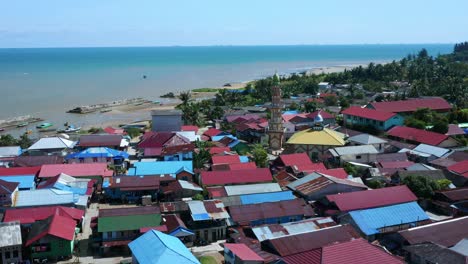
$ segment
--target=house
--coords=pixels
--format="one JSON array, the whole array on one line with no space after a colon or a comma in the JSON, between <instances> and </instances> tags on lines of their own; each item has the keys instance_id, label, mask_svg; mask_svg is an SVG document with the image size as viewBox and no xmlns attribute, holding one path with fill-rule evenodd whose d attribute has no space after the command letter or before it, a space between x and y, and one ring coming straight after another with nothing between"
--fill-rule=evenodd
<instances>
[{"instance_id":1,"label":"house","mask_svg":"<svg viewBox=\"0 0 468 264\"><path fill-rule=\"evenodd\" d=\"M103 179L107 177L111 177L113 175L113 171L109 170L106 163L77 163L75 164L48 164L42 165L38 176L41 180L45 180L47 178L55 177L63 173L73 177L93 179L97 180L100 183L102 183Z\"/></svg>"},{"instance_id":2,"label":"house","mask_svg":"<svg viewBox=\"0 0 468 264\"><path fill-rule=\"evenodd\" d=\"M121 150L127 147L129 143L127 139L126 139L121 135L98 134L94 134L90 135L84 135L80 136L79 140L76 146L81 149L92 148L104 148L104 147L112 149L116 149Z\"/></svg>"},{"instance_id":3,"label":"house","mask_svg":"<svg viewBox=\"0 0 468 264\"><path fill-rule=\"evenodd\" d=\"M58 215L52 215L44 220L38 221L33 224L32 225L26 240L25 247L30 250L32 259L43 259L45 258L54 260L58 260L63 258L67 259L71 257L74 251L75 243L76 222L70 218Z\"/></svg>"},{"instance_id":4,"label":"house","mask_svg":"<svg viewBox=\"0 0 468 264\"><path fill-rule=\"evenodd\" d=\"M35 207L56 205L69 206L74 206L81 203L79 195L77 195L70 191L66 191L54 189L35 189L37 190L18 191L13 203L12 202L12 207Z\"/></svg>"},{"instance_id":5,"label":"house","mask_svg":"<svg viewBox=\"0 0 468 264\"><path fill-rule=\"evenodd\" d=\"M271 202L233 206L229 207L229 211L232 219L237 225L244 226L253 226L265 224L282 223L292 222L304 219L314 215L313 209L301 199L296 199L292 200L287 200L275 202Z\"/></svg>"},{"instance_id":6,"label":"house","mask_svg":"<svg viewBox=\"0 0 468 264\"><path fill-rule=\"evenodd\" d=\"M227 234L227 220L231 217L226 210L224 204L219 200L206 200L202 201L187 201L190 213L190 217L185 222L188 228L194 231L196 240L210 243L225 239Z\"/></svg>"},{"instance_id":7,"label":"house","mask_svg":"<svg viewBox=\"0 0 468 264\"><path fill-rule=\"evenodd\" d=\"M351 211L346 215L341 218L341 223L350 223L367 239L371 241L376 239L380 235L390 233L394 233L398 231L416 226L427 224L430 220L421 207L417 204L416 200L412 202L404 203L385 206L374 208Z\"/></svg>"},{"instance_id":8,"label":"house","mask_svg":"<svg viewBox=\"0 0 468 264\"><path fill-rule=\"evenodd\" d=\"M316 218L312 218L304 220L286 223L280 224L276 224L264 225L252 228L252 231L259 242L267 240L293 235L309 232L317 231L326 228L332 227L337 225L331 217L320 217Z\"/></svg>"},{"instance_id":9,"label":"house","mask_svg":"<svg viewBox=\"0 0 468 264\"><path fill-rule=\"evenodd\" d=\"M211 137L220 136L229 135L229 133L225 132L215 128L210 128L204 132L203 135L205 138L205 140L210 140L213 138Z\"/></svg>"},{"instance_id":10,"label":"house","mask_svg":"<svg viewBox=\"0 0 468 264\"><path fill-rule=\"evenodd\" d=\"M372 145L360 145L358 146L350 146L333 148L329 150L332 156L335 163L341 165L347 162L370 163L376 162L376 155L380 152Z\"/></svg>"},{"instance_id":11,"label":"house","mask_svg":"<svg viewBox=\"0 0 468 264\"><path fill-rule=\"evenodd\" d=\"M224 255L225 263L232 264L260 264L264 263L264 259L261 257L254 251L244 244L240 243L235 244L231 243L224 243Z\"/></svg>"},{"instance_id":12,"label":"house","mask_svg":"<svg viewBox=\"0 0 468 264\"><path fill-rule=\"evenodd\" d=\"M200 175L200 179L201 185L206 186L213 186L234 185L238 184L261 183L265 183L272 182L273 180L270 170L267 168L257 168L255 169L238 170L224 171L202 171Z\"/></svg>"},{"instance_id":13,"label":"house","mask_svg":"<svg viewBox=\"0 0 468 264\"><path fill-rule=\"evenodd\" d=\"M5 211L4 218L4 222L11 222L18 221L22 226L26 226L28 227L35 222L44 220L54 215L58 215L72 219L77 223L81 223L85 214L84 210L82 210L70 207L58 206L46 206L48 207L26 208L10 209Z\"/></svg>"},{"instance_id":14,"label":"house","mask_svg":"<svg viewBox=\"0 0 468 264\"><path fill-rule=\"evenodd\" d=\"M105 133L112 135L125 135L127 134L124 129L118 128L117 129L109 126L110 127L107 127L103 129Z\"/></svg>"},{"instance_id":15,"label":"house","mask_svg":"<svg viewBox=\"0 0 468 264\"><path fill-rule=\"evenodd\" d=\"M76 152L68 155L65 158L68 163L106 163L115 165L120 166L124 166L124 161L129 158L129 154L126 152L113 149L106 147L92 147L84 150L80 152Z\"/></svg>"},{"instance_id":16,"label":"house","mask_svg":"<svg viewBox=\"0 0 468 264\"><path fill-rule=\"evenodd\" d=\"M22 153L21 147L17 146L8 146L4 147L0 147L0 166L3 166L10 167L16 157L20 156Z\"/></svg>"},{"instance_id":17,"label":"house","mask_svg":"<svg viewBox=\"0 0 468 264\"><path fill-rule=\"evenodd\" d=\"M218 156L212 156L211 160L213 165L228 164L234 164L243 163L247 163L249 160L247 156L231 155L220 155Z\"/></svg>"},{"instance_id":18,"label":"house","mask_svg":"<svg viewBox=\"0 0 468 264\"><path fill-rule=\"evenodd\" d=\"M287 185L287 187L297 193L302 197L308 201L316 200L324 197L327 195L339 193L359 191L368 189L366 185L348 180L342 179L337 178L323 174L318 172L313 172L315 173L310 174Z\"/></svg>"},{"instance_id":19,"label":"house","mask_svg":"<svg viewBox=\"0 0 468 264\"><path fill-rule=\"evenodd\" d=\"M145 176L149 175L169 176L175 179L189 181L193 181L193 165L192 161L161 161L159 162L137 162L133 163L133 167L128 169L127 175L132 176Z\"/></svg>"},{"instance_id":20,"label":"house","mask_svg":"<svg viewBox=\"0 0 468 264\"><path fill-rule=\"evenodd\" d=\"M0 257L1 263L22 263L23 259L22 254L22 238L20 224L17 222L8 222L4 221L6 222L0 223Z\"/></svg>"},{"instance_id":21,"label":"house","mask_svg":"<svg viewBox=\"0 0 468 264\"><path fill-rule=\"evenodd\" d=\"M464 130L457 124L449 124L447 133L445 133L446 135L451 136L464 135L466 134Z\"/></svg>"},{"instance_id":22,"label":"house","mask_svg":"<svg viewBox=\"0 0 468 264\"><path fill-rule=\"evenodd\" d=\"M348 142L352 145L371 145L375 147L379 152L379 153L383 153L384 152L387 141L377 137L367 134L360 134L347 138Z\"/></svg>"},{"instance_id":23,"label":"house","mask_svg":"<svg viewBox=\"0 0 468 264\"><path fill-rule=\"evenodd\" d=\"M449 173L448 178L454 182L457 186L466 186L468 183L468 160L466 160L457 163L448 167L447 169Z\"/></svg>"},{"instance_id":24,"label":"house","mask_svg":"<svg viewBox=\"0 0 468 264\"><path fill-rule=\"evenodd\" d=\"M403 245L411 245L420 244L425 242L429 242L440 245L446 247L451 247L457 244L461 240L468 237L468 216L464 217L448 220L434 223L422 226L414 227L407 230L401 231L399 233L403 241L402 242Z\"/></svg>"},{"instance_id":25,"label":"house","mask_svg":"<svg viewBox=\"0 0 468 264\"><path fill-rule=\"evenodd\" d=\"M100 209L99 214L97 226L97 231L102 238L102 247L105 254L112 247L125 246L141 234L140 229L150 227L155 228L161 225L161 216L159 207L151 206L144 206L142 207L116 208L114 209Z\"/></svg>"},{"instance_id":26,"label":"house","mask_svg":"<svg viewBox=\"0 0 468 264\"><path fill-rule=\"evenodd\" d=\"M359 238L359 233L358 235L351 225L339 225L323 229L307 231L302 233L270 239L261 242L263 249L264 247L267 251L280 256L283 258L288 256L292 256L315 249L319 249L324 246L339 242L344 242Z\"/></svg>"},{"instance_id":27,"label":"house","mask_svg":"<svg viewBox=\"0 0 468 264\"><path fill-rule=\"evenodd\" d=\"M193 154L194 146L191 142L192 134L186 136L187 132L146 132L143 136L141 141L138 145L138 148L143 156L144 157L154 157L163 160L167 161L186 160L190 160L193 158Z\"/></svg>"},{"instance_id":28,"label":"house","mask_svg":"<svg viewBox=\"0 0 468 264\"><path fill-rule=\"evenodd\" d=\"M244 123L237 124L235 127L236 132L236 136L241 139L251 143L260 143L265 135L268 126L268 122L265 118L260 120L252 121Z\"/></svg>"},{"instance_id":29,"label":"house","mask_svg":"<svg viewBox=\"0 0 468 264\"><path fill-rule=\"evenodd\" d=\"M294 134L286 143L284 154L293 153L305 153L313 160L324 160L327 151L331 148L345 145L344 135L335 131L330 129L317 126L312 128L301 131Z\"/></svg>"},{"instance_id":30,"label":"house","mask_svg":"<svg viewBox=\"0 0 468 264\"><path fill-rule=\"evenodd\" d=\"M153 199L157 199L160 188L161 177L149 176L129 176L121 175L108 178L103 183L103 188L105 197L113 200L117 199L123 202L135 202L140 201L141 197L149 195ZM171 179L173 177L168 177Z\"/></svg>"},{"instance_id":31,"label":"house","mask_svg":"<svg viewBox=\"0 0 468 264\"><path fill-rule=\"evenodd\" d=\"M23 175L20 175L16 176L0 176L0 180L1 180L12 183L19 183L18 190L34 190L36 187L35 176L33 175L27 175L21 176Z\"/></svg>"},{"instance_id":32,"label":"house","mask_svg":"<svg viewBox=\"0 0 468 264\"><path fill-rule=\"evenodd\" d=\"M262 203L284 201L293 200L297 198L293 195L292 191L280 191L278 192L259 193L257 194L248 194L240 195L240 203L243 205L254 204L258 204Z\"/></svg>"},{"instance_id":33,"label":"house","mask_svg":"<svg viewBox=\"0 0 468 264\"><path fill-rule=\"evenodd\" d=\"M282 190L278 183L261 183L257 184L237 185L231 185L219 187L208 187L207 190L211 198L225 197L232 196L236 196L248 194L265 193L274 192L278 192Z\"/></svg>"},{"instance_id":34,"label":"house","mask_svg":"<svg viewBox=\"0 0 468 264\"><path fill-rule=\"evenodd\" d=\"M428 163L434 160L450 154L451 150L450 149L433 146L425 144L419 144L419 145L412 149L403 149L398 152L402 153L406 153L408 155L409 159L418 162Z\"/></svg>"},{"instance_id":35,"label":"house","mask_svg":"<svg viewBox=\"0 0 468 264\"><path fill-rule=\"evenodd\" d=\"M184 198L189 198L195 196L196 194L200 194L203 192L203 188L202 188L194 183L182 180L177 180L172 182L170 182L167 187L163 187L163 193L167 201L181 200Z\"/></svg>"},{"instance_id":36,"label":"house","mask_svg":"<svg viewBox=\"0 0 468 264\"><path fill-rule=\"evenodd\" d=\"M400 126L395 126L387 132L388 136L399 140L403 140L410 143L421 144L421 143L434 146L443 147L451 147L459 145L455 140L445 135L429 131L414 128L410 127Z\"/></svg>"},{"instance_id":37,"label":"house","mask_svg":"<svg viewBox=\"0 0 468 264\"><path fill-rule=\"evenodd\" d=\"M196 135L198 133L199 127L194 125L184 125L182 126L181 127L181 131L186 132L186 131L189 132L187 131L195 132Z\"/></svg>"},{"instance_id":38,"label":"house","mask_svg":"<svg viewBox=\"0 0 468 264\"><path fill-rule=\"evenodd\" d=\"M182 119L182 110L173 109L171 110L151 110L152 123L152 127L151 131L157 132L170 131L180 131L183 124Z\"/></svg>"},{"instance_id":39,"label":"house","mask_svg":"<svg viewBox=\"0 0 468 264\"><path fill-rule=\"evenodd\" d=\"M441 212L446 215L457 216L463 216L468 215L468 211L466 205L468 205L468 187L464 187L462 188L457 188L445 190L437 191L434 198L432 200L432 206L436 212Z\"/></svg>"},{"instance_id":40,"label":"house","mask_svg":"<svg viewBox=\"0 0 468 264\"><path fill-rule=\"evenodd\" d=\"M0 210L4 207L9 207L13 205L11 204L14 204L15 199L18 192L18 188L19 184L18 182L10 182L2 180L0 180Z\"/></svg>"},{"instance_id":41,"label":"house","mask_svg":"<svg viewBox=\"0 0 468 264\"><path fill-rule=\"evenodd\" d=\"M34 152L34 155L41 155L39 154L48 155L54 155L65 156L69 151L75 147L76 142L66 139L59 137L50 137L48 138L41 138L27 149L27 153L31 156Z\"/></svg>"},{"instance_id":42,"label":"house","mask_svg":"<svg viewBox=\"0 0 468 264\"><path fill-rule=\"evenodd\" d=\"M403 117L398 114L394 113L380 111L367 108L363 108L355 106L352 106L342 111L344 121L346 125L353 126L372 127L375 129L382 131L386 131L392 127L397 126L403 125L404 121Z\"/></svg>"},{"instance_id":43,"label":"house","mask_svg":"<svg viewBox=\"0 0 468 264\"><path fill-rule=\"evenodd\" d=\"M380 264L401 264L405 263L403 260L390 254L387 250L375 245L369 243L363 239L359 238L354 240L335 243L322 247L321 256L321 263L326 264L354 263L367 264L379 263ZM290 256L286 258L286 264L293 264L289 260L297 256Z\"/></svg>"},{"instance_id":44,"label":"house","mask_svg":"<svg viewBox=\"0 0 468 264\"><path fill-rule=\"evenodd\" d=\"M412 202L417 201L417 197L404 185L400 186L390 187L370 190L351 192L328 195L327 194L325 203L328 208L339 210L341 213L358 210L374 208L392 205Z\"/></svg>"},{"instance_id":45,"label":"house","mask_svg":"<svg viewBox=\"0 0 468 264\"><path fill-rule=\"evenodd\" d=\"M320 82L318 85L319 89L322 90L326 90L331 88L333 86L328 82Z\"/></svg>"},{"instance_id":46,"label":"house","mask_svg":"<svg viewBox=\"0 0 468 264\"><path fill-rule=\"evenodd\" d=\"M200 264L200 262L195 258L187 247L176 237L154 230L150 230L130 243L128 245L132 253L132 264L144 264L148 263L157 264L175 263L180 264Z\"/></svg>"},{"instance_id":47,"label":"house","mask_svg":"<svg viewBox=\"0 0 468 264\"><path fill-rule=\"evenodd\" d=\"M367 108L385 112L395 113L410 114L421 108L428 108L434 111L441 112L448 112L453 108L447 101L442 98L438 97L434 97L432 98L415 98L404 100L384 102L374 102L367 105Z\"/></svg>"},{"instance_id":48,"label":"house","mask_svg":"<svg viewBox=\"0 0 468 264\"><path fill-rule=\"evenodd\" d=\"M63 164L64 162L64 158L60 156L54 156L43 155L39 156L19 156L14 159L13 164L16 167L39 167L45 164Z\"/></svg>"},{"instance_id":49,"label":"house","mask_svg":"<svg viewBox=\"0 0 468 264\"><path fill-rule=\"evenodd\" d=\"M455 251L452 249L439 245L433 243L427 242L403 247L404 252L406 256L406 260L410 263L418 264L435 263L467 264L468 262L468 258L467 256Z\"/></svg>"}]
</instances>

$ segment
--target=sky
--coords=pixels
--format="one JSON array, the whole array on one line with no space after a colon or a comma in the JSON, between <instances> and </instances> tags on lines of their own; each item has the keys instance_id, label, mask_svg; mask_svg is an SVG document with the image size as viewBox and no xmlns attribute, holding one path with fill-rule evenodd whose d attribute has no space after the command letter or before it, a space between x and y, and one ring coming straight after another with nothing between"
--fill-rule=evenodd
<instances>
[{"instance_id":1,"label":"sky","mask_svg":"<svg viewBox=\"0 0 468 264\"><path fill-rule=\"evenodd\" d=\"M41 47L155 46L262 45L342 44L387 44L410 43L454 43L468 40L468 0L460 0L287 0L153 0L0 0L0 48Z\"/></svg>"}]
</instances>

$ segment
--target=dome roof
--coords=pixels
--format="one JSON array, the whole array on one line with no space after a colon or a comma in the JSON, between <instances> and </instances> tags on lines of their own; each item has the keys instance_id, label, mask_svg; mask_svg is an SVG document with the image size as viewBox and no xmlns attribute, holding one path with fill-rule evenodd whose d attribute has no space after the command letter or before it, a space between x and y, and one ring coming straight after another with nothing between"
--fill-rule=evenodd
<instances>
[{"instance_id":1,"label":"dome roof","mask_svg":"<svg viewBox=\"0 0 468 264\"><path fill-rule=\"evenodd\" d=\"M321 112L319 112L314 119L314 122L317 123L321 123L323 122L323 118L321 114L319 113Z\"/></svg>"}]
</instances>

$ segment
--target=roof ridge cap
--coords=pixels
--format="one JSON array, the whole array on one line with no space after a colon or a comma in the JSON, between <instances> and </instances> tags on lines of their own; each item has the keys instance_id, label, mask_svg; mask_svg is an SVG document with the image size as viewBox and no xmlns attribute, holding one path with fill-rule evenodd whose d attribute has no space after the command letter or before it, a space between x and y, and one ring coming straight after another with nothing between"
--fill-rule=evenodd
<instances>
[{"instance_id":1,"label":"roof ridge cap","mask_svg":"<svg viewBox=\"0 0 468 264\"><path fill-rule=\"evenodd\" d=\"M168 246L161 238L157 232L156 234L156 230L152 229L153 234L157 236L157 237L166 248L180 256L188 260L193 263L195 263L196 262L192 262L194 261L190 259L185 256L186 255L181 254L177 251ZM178 238L165 234L166 235L172 237L176 239L178 239Z\"/></svg>"}]
</instances>

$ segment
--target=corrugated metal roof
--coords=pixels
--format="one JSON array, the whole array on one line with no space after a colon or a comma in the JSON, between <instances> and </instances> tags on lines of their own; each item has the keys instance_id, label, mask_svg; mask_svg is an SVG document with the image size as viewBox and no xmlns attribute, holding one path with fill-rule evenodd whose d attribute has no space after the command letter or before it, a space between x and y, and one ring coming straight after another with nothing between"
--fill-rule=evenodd
<instances>
[{"instance_id":1,"label":"corrugated metal roof","mask_svg":"<svg viewBox=\"0 0 468 264\"><path fill-rule=\"evenodd\" d=\"M20 225L18 222L8 222L4 223L0 223L0 248L2 248L14 246L21 246L22 244L22 239Z\"/></svg>"},{"instance_id":2,"label":"corrugated metal roof","mask_svg":"<svg viewBox=\"0 0 468 264\"><path fill-rule=\"evenodd\" d=\"M141 206L139 207L126 207L122 208L104 209L100 209L99 212L99 217L121 216L138 215L155 214L159 214L161 209L157 206Z\"/></svg>"},{"instance_id":3,"label":"corrugated metal roof","mask_svg":"<svg viewBox=\"0 0 468 264\"><path fill-rule=\"evenodd\" d=\"M0 176L23 176L27 175L30 176L30 175L34 176L40 171L41 167L15 167L11 168L0 168Z\"/></svg>"},{"instance_id":4,"label":"corrugated metal roof","mask_svg":"<svg viewBox=\"0 0 468 264\"><path fill-rule=\"evenodd\" d=\"M273 180L270 170L267 168L259 168L255 169L244 170L230 171L201 171L201 182L205 185L218 185L250 183L269 182Z\"/></svg>"},{"instance_id":5,"label":"corrugated metal roof","mask_svg":"<svg viewBox=\"0 0 468 264\"><path fill-rule=\"evenodd\" d=\"M252 232L256 235L257 240L261 242L265 240L277 238L290 235L294 235L308 232L312 232L314 230L318 230L327 227L335 226L336 224L331 217L325 217L321 218L316 218L308 219L300 221L281 224L275 224L256 227L252 228Z\"/></svg>"},{"instance_id":6,"label":"corrugated metal roof","mask_svg":"<svg viewBox=\"0 0 468 264\"><path fill-rule=\"evenodd\" d=\"M313 164L312 162L306 153L296 153L292 154L281 154L278 158L278 159L284 166L303 165L308 165Z\"/></svg>"},{"instance_id":7,"label":"corrugated metal roof","mask_svg":"<svg viewBox=\"0 0 468 264\"><path fill-rule=\"evenodd\" d=\"M413 151L416 151L426 153L432 155L433 155L439 158L450 152L450 149L443 148L429 145L425 144L420 144L413 149Z\"/></svg>"},{"instance_id":8,"label":"corrugated metal roof","mask_svg":"<svg viewBox=\"0 0 468 264\"><path fill-rule=\"evenodd\" d=\"M344 211L348 211L371 208L390 205L410 202L417 201L417 197L404 185L398 186L378 189L352 192L331 195L327 195L327 199L331 202L335 203L339 210Z\"/></svg>"},{"instance_id":9,"label":"corrugated metal roof","mask_svg":"<svg viewBox=\"0 0 468 264\"><path fill-rule=\"evenodd\" d=\"M60 164L64 163L64 158L60 156L19 156L14 159L14 166L25 167L32 167L39 166L39 167L45 164Z\"/></svg>"},{"instance_id":10,"label":"corrugated metal roof","mask_svg":"<svg viewBox=\"0 0 468 264\"><path fill-rule=\"evenodd\" d=\"M228 196L242 195L259 193L263 193L278 192L282 190L278 183L262 183L258 184L238 185L229 186L225 186L224 188Z\"/></svg>"},{"instance_id":11,"label":"corrugated metal roof","mask_svg":"<svg viewBox=\"0 0 468 264\"><path fill-rule=\"evenodd\" d=\"M22 224L28 224L33 223L37 221L45 219L52 215L56 214L73 219L77 221L81 221L83 217L85 212L76 208L59 206L49 206L45 207L29 208L14 209L10 209L5 211L4 222L9 222L18 221Z\"/></svg>"},{"instance_id":12,"label":"corrugated metal roof","mask_svg":"<svg viewBox=\"0 0 468 264\"><path fill-rule=\"evenodd\" d=\"M377 162L396 161L408 161L406 153L385 153L383 154L377 154L376 157Z\"/></svg>"},{"instance_id":13,"label":"corrugated metal roof","mask_svg":"<svg viewBox=\"0 0 468 264\"><path fill-rule=\"evenodd\" d=\"M179 172L183 170L193 174L193 164L191 160L187 161L168 161L146 162L136 162L132 165L135 167L128 169L127 175L135 176L150 175L165 175L163 174L171 175L173 178Z\"/></svg>"},{"instance_id":14,"label":"corrugated metal roof","mask_svg":"<svg viewBox=\"0 0 468 264\"><path fill-rule=\"evenodd\" d=\"M235 244L231 243L223 243L224 247L228 249L236 256L241 260L244 261L259 261L263 262L265 260L261 257L255 252L244 244L242 243Z\"/></svg>"},{"instance_id":15,"label":"corrugated metal roof","mask_svg":"<svg viewBox=\"0 0 468 264\"><path fill-rule=\"evenodd\" d=\"M380 166L381 167L385 169L398 168L406 168L414 164L414 162L410 161L387 161L383 162L379 162Z\"/></svg>"},{"instance_id":16,"label":"corrugated metal roof","mask_svg":"<svg viewBox=\"0 0 468 264\"><path fill-rule=\"evenodd\" d=\"M312 145L338 146L344 146L345 142L341 136L335 131L329 129L325 127L323 130L319 130L309 129L298 132L293 135L287 142L287 144Z\"/></svg>"},{"instance_id":17,"label":"corrugated metal roof","mask_svg":"<svg viewBox=\"0 0 468 264\"><path fill-rule=\"evenodd\" d=\"M377 137L367 134L360 134L348 138L348 141L355 142L363 145L380 144L386 143L387 141Z\"/></svg>"},{"instance_id":18,"label":"corrugated metal roof","mask_svg":"<svg viewBox=\"0 0 468 264\"><path fill-rule=\"evenodd\" d=\"M76 222L72 219L58 215L53 215L48 218L44 220L34 223L31 227L31 229L28 235L27 241L25 244L26 248L33 243L47 235L51 235L57 237L70 241L74 240L75 234Z\"/></svg>"},{"instance_id":19,"label":"corrugated metal roof","mask_svg":"<svg viewBox=\"0 0 468 264\"><path fill-rule=\"evenodd\" d=\"M462 188L457 188L455 189L438 191L437 193L438 193L446 197L453 202L455 201L468 200L468 187L464 187Z\"/></svg>"},{"instance_id":20,"label":"corrugated metal roof","mask_svg":"<svg viewBox=\"0 0 468 264\"><path fill-rule=\"evenodd\" d=\"M240 156L238 155L225 155L223 156L213 156L212 159L212 163L215 164L230 164L241 163Z\"/></svg>"},{"instance_id":21,"label":"corrugated metal roof","mask_svg":"<svg viewBox=\"0 0 468 264\"><path fill-rule=\"evenodd\" d=\"M75 164L50 164L42 165L40 172L38 176L40 178L54 177L62 173L64 173L73 177L83 177L96 176L107 177L112 176L113 172L107 168L107 163L77 163Z\"/></svg>"},{"instance_id":22,"label":"corrugated metal roof","mask_svg":"<svg viewBox=\"0 0 468 264\"><path fill-rule=\"evenodd\" d=\"M267 202L273 202L296 199L297 198L293 195L292 191L282 191L278 192L272 192L268 193L252 194L242 195L241 194L240 199L243 205L250 204L255 204Z\"/></svg>"},{"instance_id":23,"label":"corrugated metal roof","mask_svg":"<svg viewBox=\"0 0 468 264\"><path fill-rule=\"evenodd\" d=\"M359 210L348 212L354 221L364 234L371 235L381 233L379 229L392 226L415 223L421 221L428 220L429 218L422 209L416 202L405 203L370 209Z\"/></svg>"},{"instance_id":24,"label":"corrugated metal roof","mask_svg":"<svg viewBox=\"0 0 468 264\"><path fill-rule=\"evenodd\" d=\"M161 214L145 214L143 215L132 215L118 216L98 217L98 232L128 231L132 231L139 230L144 227L150 227L159 226L161 223Z\"/></svg>"},{"instance_id":25,"label":"corrugated metal roof","mask_svg":"<svg viewBox=\"0 0 468 264\"><path fill-rule=\"evenodd\" d=\"M361 145L357 146L353 146L341 147L333 148L333 149L339 156L348 155L367 154L377 154L378 152L376 148L372 145Z\"/></svg>"},{"instance_id":26,"label":"corrugated metal roof","mask_svg":"<svg viewBox=\"0 0 468 264\"><path fill-rule=\"evenodd\" d=\"M195 258L187 247L183 244L179 238L165 234L158 231L153 230L149 231L127 245L131 250L134 257L140 263L165 264L169 263L186 264L200 264L200 262Z\"/></svg>"},{"instance_id":27,"label":"corrugated metal roof","mask_svg":"<svg viewBox=\"0 0 468 264\"><path fill-rule=\"evenodd\" d=\"M360 263L358 264L373 264L377 263L382 264L401 264L406 263L402 260L386 252L382 249L370 244L364 239L356 239L349 241L326 246L322 250L322 264Z\"/></svg>"},{"instance_id":28,"label":"corrugated metal roof","mask_svg":"<svg viewBox=\"0 0 468 264\"><path fill-rule=\"evenodd\" d=\"M323 249L319 248L317 249L311 250L291 255L287 256L281 259L287 264L305 264L303 263L312 264L321 264L322 254L322 250Z\"/></svg>"},{"instance_id":29,"label":"corrugated metal roof","mask_svg":"<svg viewBox=\"0 0 468 264\"><path fill-rule=\"evenodd\" d=\"M401 236L406 239L409 244L417 244L426 242L430 242L447 247L451 247L457 243L462 239L468 237L468 216L463 217L439 222L417 227L402 231L399 232Z\"/></svg>"},{"instance_id":30,"label":"corrugated metal roof","mask_svg":"<svg viewBox=\"0 0 468 264\"><path fill-rule=\"evenodd\" d=\"M448 170L464 176L467 177L468 177L468 160L464 160L466 161L459 162L447 168Z\"/></svg>"},{"instance_id":31,"label":"corrugated metal roof","mask_svg":"<svg viewBox=\"0 0 468 264\"><path fill-rule=\"evenodd\" d=\"M127 188L125 189L134 188L144 188L148 190L155 190L159 188L160 184L160 177L150 176L124 176L120 175L122 176L115 176L110 178L108 188Z\"/></svg>"},{"instance_id":32,"label":"corrugated metal roof","mask_svg":"<svg viewBox=\"0 0 468 264\"><path fill-rule=\"evenodd\" d=\"M432 145L438 145L448 138L449 136L433 132L415 128L402 126L395 126L386 133L391 136L411 141L421 143Z\"/></svg>"},{"instance_id":33,"label":"corrugated metal roof","mask_svg":"<svg viewBox=\"0 0 468 264\"><path fill-rule=\"evenodd\" d=\"M203 201L189 201L187 202L193 221L211 220L226 219L230 217L225 208L223 203L219 200L207 200Z\"/></svg>"},{"instance_id":34,"label":"corrugated metal roof","mask_svg":"<svg viewBox=\"0 0 468 264\"><path fill-rule=\"evenodd\" d=\"M352 186L364 189L369 189L366 185L347 180L337 178L320 173L316 172L310 174L287 185L288 188L298 192L306 196L324 188L332 184L338 184Z\"/></svg>"},{"instance_id":35,"label":"corrugated metal roof","mask_svg":"<svg viewBox=\"0 0 468 264\"><path fill-rule=\"evenodd\" d=\"M0 147L0 157L16 157L20 155L22 151L21 152L21 147L17 146L7 146L5 147Z\"/></svg>"},{"instance_id":36,"label":"corrugated metal roof","mask_svg":"<svg viewBox=\"0 0 468 264\"><path fill-rule=\"evenodd\" d=\"M102 134L104 135L82 135L79 140L78 145L78 146L83 147L94 147L113 146L120 146L123 137L124 136L120 135L111 134L113 135L106 134Z\"/></svg>"},{"instance_id":37,"label":"corrugated metal roof","mask_svg":"<svg viewBox=\"0 0 468 264\"><path fill-rule=\"evenodd\" d=\"M333 243L349 241L355 238L359 238L359 234L349 225L340 225L310 232L287 236L269 240L262 242L270 245L277 253L279 255L283 257L288 256L307 251L320 248Z\"/></svg>"},{"instance_id":38,"label":"corrugated metal roof","mask_svg":"<svg viewBox=\"0 0 468 264\"><path fill-rule=\"evenodd\" d=\"M197 191L203 191L203 189L199 186L191 182L186 181L182 180L178 180L178 181L180 185L183 189L187 189Z\"/></svg>"},{"instance_id":39,"label":"corrugated metal roof","mask_svg":"<svg viewBox=\"0 0 468 264\"><path fill-rule=\"evenodd\" d=\"M355 116L372 120L382 121L386 121L395 116L397 114L366 108L362 108L358 106L352 106L342 111L342 114L351 116Z\"/></svg>"},{"instance_id":40,"label":"corrugated metal roof","mask_svg":"<svg viewBox=\"0 0 468 264\"><path fill-rule=\"evenodd\" d=\"M72 148L75 146L76 142L65 139L58 137L50 137L48 138L42 138L40 139L28 148L28 150L38 150L57 149L63 149Z\"/></svg>"},{"instance_id":41,"label":"corrugated metal roof","mask_svg":"<svg viewBox=\"0 0 468 264\"><path fill-rule=\"evenodd\" d=\"M38 190L30 190L18 191L17 194L16 199L12 206L15 207L23 207L42 206L53 205L72 204L78 201L79 196L72 193L72 192L53 189L42 189Z\"/></svg>"},{"instance_id":42,"label":"corrugated metal roof","mask_svg":"<svg viewBox=\"0 0 468 264\"><path fill-rule=\"evenodd\" d=\"M18 189L34 189L35 187L35 176L31 175L32 176L26 176L28 175L24 176L15 176L1 177L0 175L0 180L1 180L9 182L15 182L19 183Z\"/></svg>"},{"instance_id":43,"label":"corrugated metal roof","mask_svg":"<svg viewBox=\"0 0 468 264\"><path fill-rule=\"evenodd\" d=\"M397 113L402 112L413 112L420 108L429 108L433 110L448 110L452 109L451 105L444 99L439 97L432 98L415 98L404 100L397 101L379 102L374 102L370 105L375 109L381 111Z\"/></svg>"}]
</instances>

